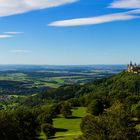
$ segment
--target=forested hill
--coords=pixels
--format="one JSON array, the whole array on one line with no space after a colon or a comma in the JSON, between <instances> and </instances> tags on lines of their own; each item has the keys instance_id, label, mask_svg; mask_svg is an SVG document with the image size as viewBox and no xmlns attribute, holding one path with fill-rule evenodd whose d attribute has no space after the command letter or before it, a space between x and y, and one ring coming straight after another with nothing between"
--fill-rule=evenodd
<instances>
[{"instance_id":1,"label":"forested hill","mask_svg":"<svg viewBox=\"0 0 140 140\"><path fill-rule=\"evenodd\" d=\"M123 72L124 73L121 73L105 80L102 84L101 82L101 86L104 86L108 91L113 93L114 91L114 93L121 92L134 93L138 94L136 93L140 93L140 74L135 74Z\"/></svg>"},{"instance_id":2,"label":"forested hill","mask_svg":"<svg viewBox=\"0 0 140 140\"><path fill-rule=\"evenodd\" d=\"M67 94L71 94L68 96L78 96L89 93L108 93L109 95L113 95L121 93L132 94L139 94L140 92L140 74L134 74L125 72L121 72L123 73L120 73L111 77L98 80L95 81L91 83L86 84L82 86L75 86L77 85L69 86L64 86L57 89L53 90L50 91L53 97L53 93L56 96L60 94L63 96L63 93L67 95ZM43 93L46 94L48 93Z\"/></svg>"},{"instance_id":3,"label":"forested hill","mask_svg":"<svg viewBox=\"0 0 140 140\"><path fill-rule=\"evenodd\" d=\"M34 102L36 101L35 105L39 103L42 99L58 101L64 100L68 100L72 98L75 98L79 100L82 98L87 98L93 96L102 96L102 97L106 96L109 98L114 99L118 99L122 100L130 96L133 96L140 95L140 74L135 74L124 72L122 72L120 73L108 78L104 78L99 80L97 80L91 83L87 83L87 84L81 86L77 85L67 85L60 87L56 89L52 89L45 92L37 95L37 96L29 98L28 100L28 104L30 101Z\"/></svg>"},{"instance_id":4,"label":"forested hill","mask_svg":"<svg viewBox=\"0 0 140 140\"><path fill-rule=\"evenodd\" d=\"M122 93L123 94L139 94L140 92L140 74L136 74L124 72L120 73L109 78L105 78L100 80L98 80L92 83L87 84L80 88L82 89L81 93L84 93L84 91L87 92L85 91L96 93L108 93L110 95L114 95L118 94L117 95Z\"/></svg>"}]
</instances>

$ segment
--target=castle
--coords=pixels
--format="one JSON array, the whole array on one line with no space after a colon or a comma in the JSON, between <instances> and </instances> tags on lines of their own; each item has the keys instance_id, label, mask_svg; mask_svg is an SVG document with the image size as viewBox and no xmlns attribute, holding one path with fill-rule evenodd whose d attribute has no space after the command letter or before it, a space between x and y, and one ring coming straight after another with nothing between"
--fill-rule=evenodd
<instances>
[{"instance_id":1,"label":"castle","mask_svg":"<svg viewBox=\"0 0 140 140\"><path fill-rule=\"evenodd\" d=\"M132 62L133 61L131 61L127 68L127 72L132 73L136 73L134 74L140 73L140 65L135 64L137 63L133 64Z\"/></svg>"}]
</instances>

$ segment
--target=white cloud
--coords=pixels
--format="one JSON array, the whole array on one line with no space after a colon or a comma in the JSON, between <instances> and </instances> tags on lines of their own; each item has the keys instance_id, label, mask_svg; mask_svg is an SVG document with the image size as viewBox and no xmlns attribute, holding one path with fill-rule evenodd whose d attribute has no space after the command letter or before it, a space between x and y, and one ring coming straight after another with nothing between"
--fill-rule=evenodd
<instances>
[{"instance_id":1,"label":"white cloud","mask_svg":"<svg viewBox=\"0 0 140 140\"><path fill-rule=\"evenodd\" d=\"M49 8L58 6L70 3L76 2L79 0L0 0L0 17L13 15L18 14L24 13L29 11L34 10Z\"/></svg>"},{"instance_id":2,"label":"white cloud","mask_svg":"<svg viewBox=\"0 0 140 140\"><path fill-rule=\"evenodd\" d=\"M30 50L18 49L17 50L13 50L10 52L15 53L28 53L29 51Z\"/></svg>"},{"instance_id":3,"label":"white cloud","mask_svg":"<svg viewBox=\"0 0 140 140\"><path fill-rule=\"evenodd\" d=\"M19 34L23 34L23 32L5 32L2 34L0 34L0 39L3 39L10 38L14 37Z\"/></svg>"},{"instance_id":4,"label":"white cloud","mask_svg":"<svg viewBox=\"0 0 140 140\"><path fill-rule=\"evenodd\" d=\"M125 13L130 14L140 14L140 9L135 9L137 10L131 10Z\"/></svg>"},{"instance_id":5,"label":"white cloud","mask_svg":"<svg viewBox=\"0 0 140 140\"><path fill-rule=\"evenodd\" d=\"M129 13L123 12L121 13L111 14L94 17L86 18L81 18L68 20L56 21L49 24L49 26L61 27L70 26L75 26L90 25L100 24L104 23L116 21L127 20L136 19L134 18L139 18L139 16L131 15L127 14Z\"/></svg>"},{"instance_id":6,"label":"white cloud","mask_svg":"<svg viewBox=\"0 0 140 140\"><path fill-rule=\"evenodd\" d=\"M23 32L4 32L4 34L14 35L23 34Z\"/></svg>"},{"instance_id":7,"label":"white cloud","mask_svg":"<svg viewBox=\"0 0 140 140\"><path fill-rule=\"evenodd\" d=\"M2 34L0 34L0 39L4 39L14 37L12 35Z\"/></svg>"},{"instance_id":8,"label":"white cloud","mask_svg":"<svg viewBox=\"0 0 140 140\"><path fill-rule=\"evenodd\" d=\"M140 15L140 0L115 0L107 7L112 8L120 8L127 9L125 8L129 9L130 8L135 10L130 10L126 12L117 13L113 14L109 14L93 17L85 18L81 18L65 20L56 21L49 24L49 26L61 27L70 26L74 26L91 25L100 24L109 22L125 20L130 20L138 18L140 18L139 13Z\"/></svg>"},{"instance_id":9,"label":"white cloud","mask_svg":"<svg viewBox=\"0 0 140 140\"><path fill-rule=\"evenodd\" d=\"M140 8L140 0L115 0L108 6L111 8L121 8L126 9L124 8L130 9L128 8L133 9Z\"/></svg>"}]
</instances>

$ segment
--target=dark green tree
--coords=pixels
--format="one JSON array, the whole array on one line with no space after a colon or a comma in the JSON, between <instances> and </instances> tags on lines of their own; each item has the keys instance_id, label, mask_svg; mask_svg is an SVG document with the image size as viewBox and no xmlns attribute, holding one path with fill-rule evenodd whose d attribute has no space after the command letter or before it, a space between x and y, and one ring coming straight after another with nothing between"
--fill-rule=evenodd
<instances>
[{"instance_id":1,"label":"dark green tree","mask_svg":"<svg viewBox=\"0 0 140 140\"><path fill-rule=\"evenodd\" d=\"M139 120L140 118L140 101L136 104L132 105L131 109L133 116L138 118Z\"/></svg>"},{"instance_id":2,"label":"dark green tree","mask_svg":"<svg viewBox=\"0 0 140 140\"><path fill-rule=\"evenodd\" d=\"M19 140L33 140L37 139L37 132L36 132L38 127L38 123L37 123L35 115L34 115L30 109L24 108L20 108L15 111L14 112L14 116L13 120L15 123L16 128L18 129L17 132L17 133Z\"/></svg>"},{"instance_id":3,"label":"dark green tree","mask_svg":"<svg viewBox=\"0 0 140 140\"><path fill-rule=\"evenodd\" d=\"M62 106L61 110L61 114L66 118L68 118L72 116L72 114L71 107L69 103L64 103Z\"/></svg>"},{"instance_id":4,"label":"dark green tree","mask_svg":"<svg viewBox=\"0 0 140 140\"><path fill-rule=\"evenodd\" d=\"M116 102L113 106L105 111L104 114L98 116L98 117L93 115L89 115L82 119L81 127L82 133L83 131L83 136L82 136L78 139L83 140L136 140L137 138L136 131L134 128L134 126L131 121L130 112L127 112L121 103L117 102Z\"/></svg>"},{"instance_id":5,"label":"dark green tree","mask_svg":"<svg viewBox=\"0 0 140 140\"><path fill-rule=\"evenodd\" d=\"M16 127L16 123L13 118L13 114L9 112L4 111L0 111L0 139L3 140L18 140L18 137L17 132L18 128Z\"/></svg>"},{"instance_id":6,"label":"dark green tree","mask_svg":"<svg viewBox=\"0 0 140 140\"><path fill-rule=\"evenodd\" d=\"M46 113L44 113L40 114L37 118L37 122L38 121L40 125L45 123L49 124L53 124L53 120L51 116L52 115L50 115Z\"/></svg>"},{"instance_id":7,"label":"dark green tree","mask_svg":"<svg viewBox=\"0 0 140 140\"><path fill-rule=\"evenodd\" d=\"M90 103L92 104L89 104L88 108L88 112L92 114L93 115L98 116L98 115L103 113L104 107L104 106L101 100L99 99L95 99Z\"/></svg>"},{"instance_id":8,"label":"dark green tree","mask_svg":"<svg viewBox=\"0 0 140 140\"><path fill-rule=\"evenodd\" d=\"M55 133L55 128L50 124L49 124L45 123L47 124L42 124L41 128L42 128L43 133L46 135L46 139L47 139L55 135L56 131Z\"/></svg>"}]
</instances>

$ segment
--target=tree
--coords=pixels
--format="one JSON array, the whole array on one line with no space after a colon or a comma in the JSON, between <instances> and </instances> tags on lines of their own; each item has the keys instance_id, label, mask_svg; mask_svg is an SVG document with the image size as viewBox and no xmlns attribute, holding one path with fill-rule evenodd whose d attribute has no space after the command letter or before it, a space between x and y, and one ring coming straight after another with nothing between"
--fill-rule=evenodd
<instances>
[{"instance_id":1,"label":"tree","mask_svg":"<svg viewBox=\"0 0 140 140\"><path fill-rule=\"evenodd\" d=\"M61 114L66 118L68 118L72 116L72 114L71 107L69 103L64 103L62 106L61 110Z\"/></svg>"},{"instance_id":2,"label":"tree","mask_svg":"<svg viewBox=\"0 0 140 140\"><path fill-rule=\"evenodd\" d=\"M50 124L46 124L48 123L44 124L41 126L42 130L46 136L46 140L47 139L55 135L55 128Z\"/></svg>"},{"instance_id":3,"label":"tree","mask_svg":"<svg viewBox=\"0 0 140 140\"><path fill-rule=\"evenodd\" d=\"M3 140L18 140L17 129L15 122L13 121L13 117L12 113L4 111L0 111L0 139Z\"/></svg>"},{"instance_id":4,"label":"tree","mask_svg":"<svg viewBox=\"0 0 140 140\"><path fill-rule=\"evenodd\" d=\"M98 115L103 113L104 107L102 101L99 99L95 99L90 103L92 104L89 104L88 108L88 112L92 114L93 115L98 116Z\"/></svg>"},{"instance_id":5,"label":"tree","mask_svg":"<svg viewBox=\"0 0 140 140\"><path fill-rule=\"evenodd\" d=\"M72 107L79 107L80 106L80 102L79 98L73 98L68 100L70 103Z\"/></svg>"},{"instance_id":6,"label":"tree","mask_svg":"<svg viewBox=\"0 0 140 140\"><path fill-rule=\"evenodd\" d=\"M0 139L5 140L36 140L37 138L37 134L36 129L37 131L38 123L37 124L36 119L30 109L24 108L20 108L14 111L0 111Z\"/></svg>"},{"instance_id":7,"label":"tree","mask_svg":"<svg viewBox=\"0 0 140 140\"><path fill-rule=\"evenodd\" d=\"M138 118L139 120L140 118L140 101L136 104L132 105L131 109L133 116Z\"/></svg>"},{"instance_id":8,"label":"tree","mask_svg":"<svg viewBox=\"0 0 140 140\"><path fill-rule=\"evenodd\" d=\"M14 113L13 120L15 122L15 126L16 126L18 130L17 129L17 134L19 138L19 140L36 140L37 138L37 132L36 132L38 127L38 123L37 123L35 115L34 115L30 109L24 108L21 108L17 109L17 110L12 113Z\"/></svg>"},{"instance_id":9,"label":"tree","mask_svg":"<svg viewBox=\"0 0 140 140\"><path fill-rule=\"evenodd\" d=\"M37 122L38 121L40 125L45 123L49 124L53 124L53 121L51 115L48 114L44 112L45 113L40 114L37 118Z\"/></svg>"},{"instance_id":10,"label":"tree","mask_svg":"<svg viewBox=\"0 0 140 140\"><path fill-rule=\"evenodd\" d=\"M82 119L81 128L81 129L83 133L82 137L78 138L81 140L119 140L136 140L136 131L131 121L130 112L127 112L122 104L118 102L115 102L112 107L106 110L103 114L98 116L98 117L93 115L89 115Z\"/></svg>"}]
</instances>

